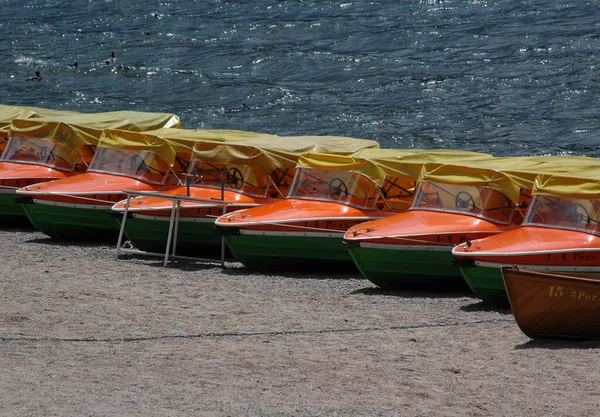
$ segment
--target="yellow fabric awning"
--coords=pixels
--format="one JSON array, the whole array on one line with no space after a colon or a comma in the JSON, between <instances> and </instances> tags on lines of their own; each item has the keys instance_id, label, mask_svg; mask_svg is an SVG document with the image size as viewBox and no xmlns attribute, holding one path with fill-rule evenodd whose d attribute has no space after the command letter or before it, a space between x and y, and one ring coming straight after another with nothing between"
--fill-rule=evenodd
<instances>
[{"instance_id":1,"label":"yellow fabric awning","mask_svg":"<svg viewBox=\"0 0 600 417\"><path fill-rule=\"evenodd\" d=\"M28 106L22 106L0 105L0 136L6 137L11 125L11 122L16 119L25 119L45 117L58 117L66 115L80 114L74 111L48 109Z\"/></svg>"},{"instance_id":2,"label":"yellow fabric awning","mask_svg":"<svg viewBox=\"0 0 600 417\"><path fill-rule=\"evenodd\" d=\"M39 118L21 119L13 120L9 131L10 136L17 135L31 137L56 142L70 149L74 150L84 145L97 145L104 129L123 129L133 131L143 131L166 127L180 128L181 123L177 115L162 113L152 113L128 111L109 112L90 114L58 115Z\"/></svg>"},{"instance_id":3,"label":"yellow fabric awning","mask_svg":"<svg viewBox=\"0 0 600 417\"><path fill-rule=\"evenodd\" d=\"M456 164L429 163L424 166L418 181L459 184L490 187L501 192L513 201L518 202L521 189L533 189L534 181L539 174L543 174L583 172L594 166L600 167L600 160L593 158L565 156L524 156L518 157L494 158L489 160L471 161L466 161Z\"/></svg>"},{"instance_id":4,"label":"yellow fabric awning","mask_svg":"<svg viewBox=\"0 0 600 417\"><path fill-rule=\"evenodd\" d=\"M298 162L298 166L303 166L336 171L349 171L361 173L380 185L383 185L386 176L405 177L417 179L424 164L433 161L451 161L475 159L492 159L492 155L467 151L443 150L408 149L365 149L348 156L321 154L306 154L301 156Z\"/></svg>"},{"instance_id":5,"label":"yellow fabric awning","mask_svg":"<svg viewBox=\"0 0 600 417\"><path fill-rule=\"evenodd\" d=\"M176 154L180 152L188 153L191 157L193 151L194 145L202 143L220 142L236 142L258 137L265 138L276 138L276 136L270 136L263 133L250 132L234 130L196 130L165 128L143 132L135 132L112 129L105 130L102 136L100 146L121 149L126 149L145 150L153 153L159 156L170 165L174 163Z\"/></svg>"},{"instance_id":6,"label":"yellow fabric awning","mask_svg":"<svg viewBox=\"0 0 600 417\"><path fill-rule=\"evenodd\" d=\"M200 161L209 161L242 165L248 165L257 170L268 174L277 168L294 168L300 156L305 153L346 154L351 154L362 149L375 149L379 147L379 143L371 140L359 139L344 137L322 136L307 136L279 137L275 136L267 137L250 138L242 142L230 143L212 143L200 142L195 145L193 159Z\"/></svg>"},{"instance_id":7,"label":"yellow fabric awning","mask_svg":"<svg viewBox=\"0 0 600 417\"><path fill-rule=\"evenodd\" d=\"M566 197L582 199L600 200L600 167L595 168L591 167L583 172L577 172L562 174L541 174L536 179L533 188L533 194L538 194L561 197Z\"/></svg>"}]
</instances>

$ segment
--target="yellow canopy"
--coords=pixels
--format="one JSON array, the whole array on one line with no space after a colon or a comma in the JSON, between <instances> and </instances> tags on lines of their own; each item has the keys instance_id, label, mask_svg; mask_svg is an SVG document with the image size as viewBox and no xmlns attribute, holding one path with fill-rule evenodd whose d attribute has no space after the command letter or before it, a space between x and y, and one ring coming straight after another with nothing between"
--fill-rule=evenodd
<instances>
[{"instance_id":1,"label":"yellow canopy","mask_svg":"<svg viewBox=\"0 0 600 417\"><path fill-rule=\"evenodd\" d=\"M595 166L600 168L600 161L594 158L570 156L526 156L520 157L495 158L487 160L474 160L448 164L438 163L429 163L424 166L418 181L471 185L471 186L486 186L500 191L514 202L518 202L521 189L532 189L536 178L540 173L554 174L576 172L583 172Z\"/></svg>"},{"instance_id":2,"label":"yellow canopy","mask_svg":"<svg viewBox=\"0 0 600 417\"><path fill-rule=\"evenodd\" d=\"M467 151L442 150L408 149L365 149L348 156L327 154L305 154L301 156L297 165L336 171L349 171L361 173L381 186L384 182L386 176L407 177L417 179L424 164L434 161L451 161L477 159L492 159L492 155Z\"/></svg>"},{"instance_id":3,"label":"yellow canopy","mask_svg":"<svg viewBox=\"0 0 600 417\"><path fill-rule=\"evenodd\" d=\"M54 117L68 115L78 114L78 112L62 110L55 110L36 107L22 106L0 105L0 136L4 136L9 130L12 121L16 119L24 119L44 117Z\"/></svg>"},{"instance_id":4,"label":"yellow canopy","mask_svg":"<svg viewBox=\"0 0 600 417\"><path fill-rule=\"evenodd\" d=\"M262 137L250 138L242 142L232 143L214 143L200 142L195 144L193 159L200 161L209 161L250 166L255 169L268 174L277 168L294 168L300 156L305 153L350 154L362 149L377 149L380 143L370 140L349 138L345 137L322 136Z\"/></svg>"},{"instance_id":5,"label":"yellow canopy","mask_svg":"<svg viewBox=\"0 0 600 417\"><path fill-rule=\"evenodd\" d=\"M153 153L159 156L170 165L174 163L177 152L186 152L191 155L195 144L215 142L232 142L248 140L250 138L260 137L264 140L272 140L277 136L271 136L260 133L232 130L192 130L182 129L165 128L143 132L135 132L112 129L105 130L102 136L100 146L121 149L126 149L145 150Z\"/></svg>"},{"instance_id":6,"label":"yellow canopy","mask_svg":"<svg viewBox=\"0 0 600 417\"><path fill-rule=\"evenodd\" d=\"M12 121L9 133L10 136L17 135L30 137L57 142L70 149L74 150L84 145L95 145L99 142L103 129L121 129L135 131L143 131L166 127L180 128L181 124L178 116L172 114L125 111L110 112L89 114L79 114L28 119L17 119Z\"/></svg>"},{"instance_id":7,"label":"yellow canopy","mask_svg":"<svg viewBox=\"0 0 600 417\"><path fill-rule=\"evenodd\" d=\"M600 199L600 167L591 167L583 172L576 172L561 174L540 174L536 179L533 188L533 194L540 194L561 197L566 197L582 199L591 199L595 200Z\"/></svg>"}]
</instances>

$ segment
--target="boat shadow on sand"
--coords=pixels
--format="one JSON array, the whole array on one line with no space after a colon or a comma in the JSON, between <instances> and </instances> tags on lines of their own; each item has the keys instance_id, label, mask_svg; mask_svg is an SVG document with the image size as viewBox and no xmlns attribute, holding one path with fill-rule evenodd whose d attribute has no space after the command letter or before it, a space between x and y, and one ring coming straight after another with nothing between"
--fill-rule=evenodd
<instances>
[{"instance_id":1,"label":"boat shadow on sand","mask_svg":"<svg viewBox=\"0 0 600 417\"><path fill-rule=\"evenodd\" d=\"M483 301L474 298L476 302L466 305L460 307L460 311L471 312L494 312L505 315L512 315L512 311L509 306L505 307L500 307L491 305Z\"/></svg>"},{"instance_id":2,"label":"boat shadow on sand","mask_svg":"<svg viewBox=\"0 0 600 417\"><path fill-rule=\"evenodd\" d=\"M245 267L242 263L235 262L227 263L223 269L223 274L235 276L249 276L258 274L269 277L277 277L292 278L314 280L338 280L365 279L357 270L353 269L332 270L326 269L317 271L312 267L295 266L293 271L285 268L268 268L254 269Z\"/></svg>"},{"instance_id":3,"label":"boat shadow on sand","mask_svg":"<svg viewBox=\"0 0 600 417\"><path fill-rule=\"evenodd\" d=\"M600 340L586 339L549 339L533 339L521 344L515 346L515 350L528 349L546 349L550 350L571 349L600 349Z\"/></svg>"},{"instance_id":4,"label":"boat shadow on sand","mask_svg":"<svg viewBox=\"0 0 600 417\"><path fill-rule=\"evenodd\" d=\"M366 287L353 291L352 294L356 294L372 296L388 296L402 298L459 298L470 297L471 295L469 291L461 287L452 286L444 287L437 287L434 291L430 285L414 285L396 289L388 289L377 287Z\"/></svg>"},{"instance_id":5,"label":"boat shadow on sand","mask_svg":"<svg viewBox=\"0 0 600 417\"><path fill-rule=\"evenodd\" d=\"M16 220L4 221L0 221L0 232L37 232L37 229L28 221L18 219Z\"/></svg>"},{"instance_id":6,"label":"boat shadow on sand","mask_svg":"<svg viewBox=\"0 0 600 417\"><path fill-rule=\"evenodd\" d=\"M108 242L104 241L66 240L56 240L44 235L35 234L29 239L24 242L29 243L33 243L49 245L59 247L89 247L87 248L95 247L110 250L116 250L114 244L112 245ZM18 231L27 232L33 232L42 233L38 232L34 229L30 230L22 229Z\"/></svg>"}]
</instances>

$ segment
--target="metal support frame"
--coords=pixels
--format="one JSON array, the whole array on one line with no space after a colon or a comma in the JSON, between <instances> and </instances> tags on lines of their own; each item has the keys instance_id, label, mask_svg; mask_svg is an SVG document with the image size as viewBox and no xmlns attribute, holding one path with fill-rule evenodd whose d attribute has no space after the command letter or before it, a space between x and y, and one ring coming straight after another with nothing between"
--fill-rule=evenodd
<instances>
[{"instance_id":1,"label":"metal support frame","mask_svg":"<svg viewBox=\"0 0 600 417\"><path fill-rule=\"evenodd\" d=\"M186 201L205 202L221 206L221 214L225 214L227 205L232 204L224 201L224 189L222 186L221 191L221 200L208 199L192 197L188 195L184 196L168 194L161 194L154 192L146 192L130 190L124 190L121 192L127 195L126 205L123 214L116 250L117 260L121 254L131 254L158 257L164 257L163 265L167 267L168 261L177 259L215 263L220 263L223 267L225 263L225 238L221 237L221 257L218 261L214 259L197 257L180 256L176 254L177 241L181 204L182 201ZM123 248L122 246L125 228L129 212L131 199L137 196L146 196L163 198L167 200L172 200L172 204L169 228L165 253L149 252L131 248Z\"/></svg>"}]
</instances>

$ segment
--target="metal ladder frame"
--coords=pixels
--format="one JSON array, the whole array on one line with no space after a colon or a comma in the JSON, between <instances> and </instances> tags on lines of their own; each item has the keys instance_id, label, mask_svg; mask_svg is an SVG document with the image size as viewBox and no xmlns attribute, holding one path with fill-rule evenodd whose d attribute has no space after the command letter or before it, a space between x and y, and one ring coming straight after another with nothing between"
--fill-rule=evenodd
<instances>
[{"instance_id":1,"label":"metal ladder frame","mask_svg":"<svg viewBox=\"0 0 600 417\"><path fill-rule=\"evenodd\" d=\"M169 260L182 259L202 262L219 263L224 267L225 261L225 237L221 236L221 257L219 261L209 258L193 257L177 255L176 252L180 209L182 201L206 202L219 205L221 206L221 214L225 214L227 205L232 204L224 200L224 188L222 185L221 190L221 200L198 198L189 196L189 186L187 196L164 194L153 192L146 192L130 190L122 190L127 196L125 208L122 219L116 250L117 260L121 254L130 254L159 257L164 257L163 265L166 266ZM136 249L130 249L122 247L124 232L129 212L131 197L142 196L158 197L173 201L171 212L169 228L165 253L143 251Z\"/></svg>"}]
</instances>

